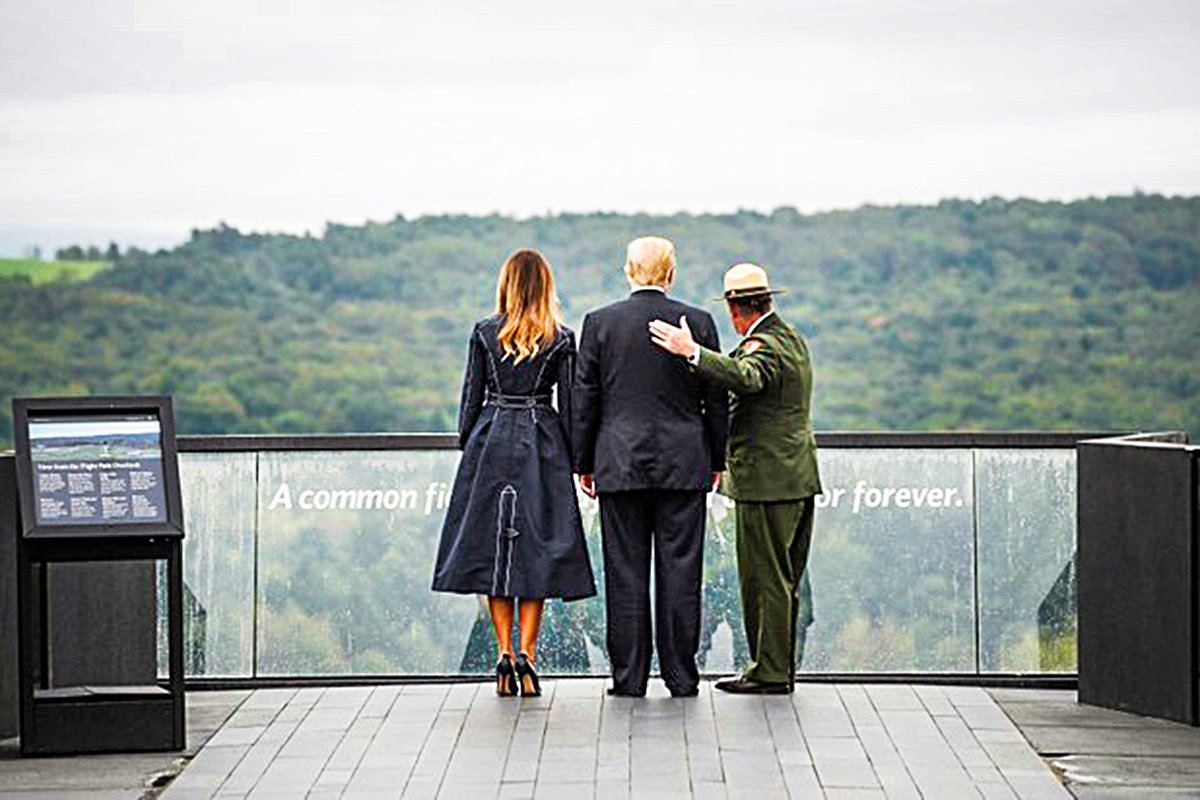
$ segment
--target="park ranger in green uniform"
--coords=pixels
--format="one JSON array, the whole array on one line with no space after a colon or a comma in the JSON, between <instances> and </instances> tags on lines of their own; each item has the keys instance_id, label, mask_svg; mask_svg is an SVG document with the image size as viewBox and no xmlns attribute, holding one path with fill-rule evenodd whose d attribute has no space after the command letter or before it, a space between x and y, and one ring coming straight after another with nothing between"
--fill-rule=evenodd
<instances>
[{"instance_id":1,"label":"park ranger in green uniform","mask_svg":"<svg viewBox=\"0 0 1200 800\"><path fill-rule=\"evenodd\" d=\"M677 327L660 319L650 323L651 338L661 347L688 360L703 378L731 391L727 466L722 490L736 502L737 558L745 628L751 660L741 676L717 682L717 688L738 694L789 694L794 688L795 631L799 612L799 585L806 566L811 539L816 495L822 493L810 420L812 373L807 345L802 337L772 309L772 291L765 269L747 262L731 267L724 276L724 295L733 325L743 339L729 357L702 347L694 341L685 317Z\"/></svg>"}]
</instances>

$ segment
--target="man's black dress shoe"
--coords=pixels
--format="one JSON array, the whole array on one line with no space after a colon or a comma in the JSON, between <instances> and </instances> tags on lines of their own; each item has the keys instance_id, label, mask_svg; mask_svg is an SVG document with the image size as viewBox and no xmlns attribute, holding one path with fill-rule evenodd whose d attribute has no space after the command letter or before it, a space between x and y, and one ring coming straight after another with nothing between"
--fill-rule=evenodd
<instances>
[{"instance_id":1,"label":"man's black dress shoe","mask_svg":"<svg viewBox=\"0 0 1200 800\"><path fill-rule=\"evenodd\" d=\"M645 696L645 690L638 692L634 692L618 689L615 687L611 687L607 689L607 695L615 697L623 697L640 698Z\"/></svg>"},{"instance_id":2,"label":"man's black dress shoe","mask_svg":"<svg viewBox=\"0 0 1200 800\"><path fill-rule=\"evenodd\" d=\"M788 694L792 693L792 687L786 683L771 683L756 681L743 676L724 679L716 682L715 688L732 694Z\"/></svg>"},{"instance_id":3,"label":"man's black dress shoe","mask_svg":"<svg viewBox=\"0 0 1200 800\"><path fill-rule=\"evenodd\" d=\"M671 696L674 698L686 698L698 696L699 692L698 687L693 687L687 690L680 690L670 689L668 686Z\"/></svg>"}]
</instances>

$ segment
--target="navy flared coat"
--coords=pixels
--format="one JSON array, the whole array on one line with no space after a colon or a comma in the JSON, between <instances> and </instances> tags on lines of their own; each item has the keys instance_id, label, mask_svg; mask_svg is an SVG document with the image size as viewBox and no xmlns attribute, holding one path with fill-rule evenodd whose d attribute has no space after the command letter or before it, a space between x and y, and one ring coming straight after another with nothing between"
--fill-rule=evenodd
<instances>
[{"instance_id":1,"label":"navy flared coat","mask_svg":"<svg viewBox=\"0 0 1200 800\"><path fill-rule=\"evenodd\" d=\"M576 349L573 332L565 327L533 357L516 363L499 348L498 333L504 317L498 315L478 322L471 335L459 414L459 437L463 452L441 534L432 587L436 591L512 597L578 599L595 595L595 583L586 547L571 468L570 406Z\"/></svg>"}]
</instances>

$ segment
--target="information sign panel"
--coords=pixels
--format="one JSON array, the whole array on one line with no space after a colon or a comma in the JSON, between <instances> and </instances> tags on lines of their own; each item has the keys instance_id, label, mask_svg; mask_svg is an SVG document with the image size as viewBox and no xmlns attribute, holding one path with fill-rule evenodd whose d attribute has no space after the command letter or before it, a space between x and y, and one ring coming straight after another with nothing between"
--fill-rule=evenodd
<instances>
[{"instance_id":1,"label":"information sign panel","mask_svg":"<svg viewBox=\"0 0 1200 800\"><path fill-rule=\"evenodd\" d=\"M19 398L14 400L14 430L24 535L28 537L73 536L182 535L178 480L170 399L163 397L142 398Z\"/></svg>"}]
</instances>

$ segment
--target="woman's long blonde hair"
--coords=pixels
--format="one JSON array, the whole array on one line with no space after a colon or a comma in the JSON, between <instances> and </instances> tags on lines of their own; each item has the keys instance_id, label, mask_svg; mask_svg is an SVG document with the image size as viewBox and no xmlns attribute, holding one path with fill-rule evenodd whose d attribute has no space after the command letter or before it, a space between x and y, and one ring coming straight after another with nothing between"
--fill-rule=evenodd
<instances>
[{"instance_id":1,"label":"woman's long blonde hair","mask_svg":"<svg viewBox=\"0 0 1200 800\"><path fill-rule=\"evenodd\" d=\"M551 342L562 325L561 313L550 264L537 250L521 249L512 253L501 267L497 288L496 312L505 316L498 334L499 343L506 357L515 357L515 364L536 355L539 350Z\"/></svg>"}]
</instances>

